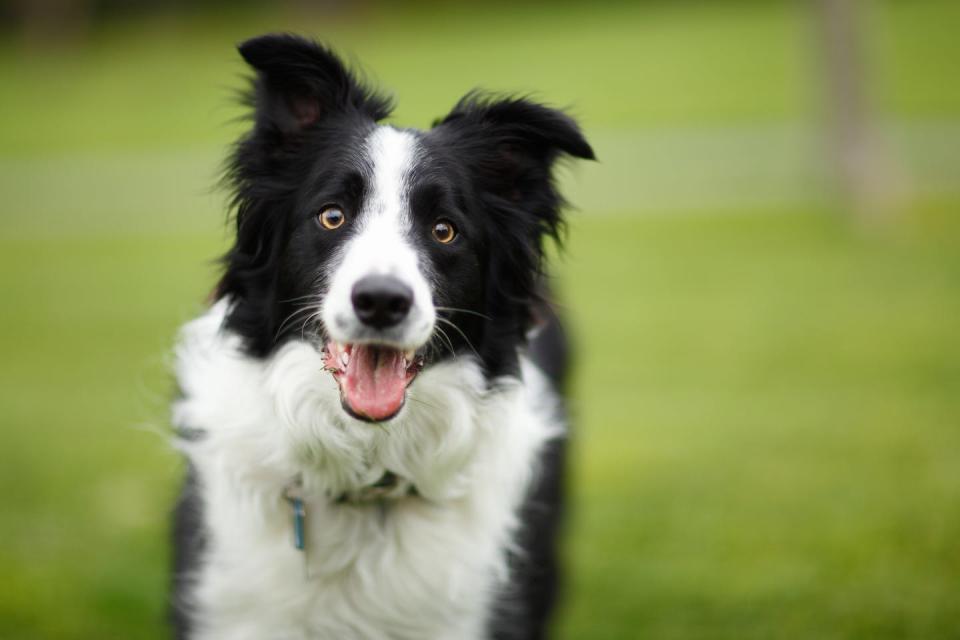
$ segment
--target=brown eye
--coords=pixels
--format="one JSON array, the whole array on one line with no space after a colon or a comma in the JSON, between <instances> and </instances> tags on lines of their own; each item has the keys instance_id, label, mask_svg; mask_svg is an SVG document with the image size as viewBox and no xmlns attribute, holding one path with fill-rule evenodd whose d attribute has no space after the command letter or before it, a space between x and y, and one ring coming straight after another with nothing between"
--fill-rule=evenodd
<instances>
[{"instance_id":1,"label":"brown eye","mask_svg":"<svg viewBox=\"0 0 960 640\"><path fill-rule=\"evenodd\" d=\"M321 211L319 215L320 224L327 230L334 230L342 226L345 221L345 215L339 207L333 206L328 206Z\"/></svg>"},{"instance_id":2,"label":"brown eye","mask_svg":"<svg viewBox=\"0 0 960 640\"><path fill-rule=\"evenodd\" d=\"M434 238L439 242L443 244L449 244L456 238L457 232L452 223L447 220L441 219L434 223L432 231Z\"/></svg>"}]
</instances>

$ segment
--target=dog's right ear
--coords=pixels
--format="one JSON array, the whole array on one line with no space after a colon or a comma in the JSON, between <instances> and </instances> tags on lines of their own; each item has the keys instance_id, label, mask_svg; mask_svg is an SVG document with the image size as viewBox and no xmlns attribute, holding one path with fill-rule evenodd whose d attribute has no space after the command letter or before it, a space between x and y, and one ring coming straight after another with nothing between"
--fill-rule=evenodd
<instances>
[{"instance_id":1,"label":"dog's right ear","mask_svg":"<svg viewBox=\"0 0 960 640\"><path fill-rule=\"evenodd\" d=\"M334 114L352 112L367 116L375 121L385 118L391 111L391 100L364 86L333 53L318 43L291 34L270 34L247 40L238 46L239 54L258 73L254 85L253 101L255 110L255 123L258 130L279 132L285 137L295 135L319 123Z\"/></svg>"}]
</instances>

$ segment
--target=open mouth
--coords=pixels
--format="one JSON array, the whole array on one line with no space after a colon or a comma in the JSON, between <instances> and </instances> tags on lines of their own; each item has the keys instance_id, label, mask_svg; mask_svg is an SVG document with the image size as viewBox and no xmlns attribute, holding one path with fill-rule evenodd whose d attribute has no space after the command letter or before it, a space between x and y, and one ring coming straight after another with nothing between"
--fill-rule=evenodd
<instances>
[{"instance_id":1,"label":"open mouth","mask_svg":"<svg viewBox=\"0 0 960 640\"><path fill-rule=\"evenodd\" d=\"M406 351L385 345L371 344L340 344L330 340L326 346L324 357L325 366L339 383L342 405L349 414L358 419L377 422L388 420L399 412L405 402L406 390L423 366L423 358L413 350Z\"/></svg>"}]
</instances>

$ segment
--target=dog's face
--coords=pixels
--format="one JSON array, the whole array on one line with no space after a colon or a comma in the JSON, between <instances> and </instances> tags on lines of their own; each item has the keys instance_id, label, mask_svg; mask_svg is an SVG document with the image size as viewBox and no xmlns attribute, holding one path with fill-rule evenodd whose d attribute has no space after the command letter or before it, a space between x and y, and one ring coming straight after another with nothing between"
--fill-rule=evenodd
<instances>
[{"instance_id":1,"label":"dog's face","mask_svg":"<svg viewBox=\"0 0 960 640\"><path fill-rule=\"evenodd\" d=\"M562 200L552 185L552 165L561 154L592 159L592 152L573 121L560 112L523 100L467 96L430 131L403 130L377 123L389 114L389 102L362 86L330 52L316 44L291 36L264 36L241 45L240 52L257 73L252 95L255 121L252 131L237 145L228 174L235 191L237 242L226 258L226 271L217 294L233 301L227 324L243 336L252 355L267 356L278 344L293 339L309 340L323 351L327 369L339 385L343 410L356 419L386 421L402 410L408 389L422 367L465 353L478 358L490 378L514 373L536 292L543 234L556 234Z\"/></svg>"}]
</instances>

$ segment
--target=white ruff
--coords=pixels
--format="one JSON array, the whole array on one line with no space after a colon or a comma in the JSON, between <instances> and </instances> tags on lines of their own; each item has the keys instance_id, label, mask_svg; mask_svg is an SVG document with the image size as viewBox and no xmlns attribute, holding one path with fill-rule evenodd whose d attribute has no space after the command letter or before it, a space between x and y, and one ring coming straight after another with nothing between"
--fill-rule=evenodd
<instances>
[{"instance_id":1,"label":"white ruff","mask_svg":"<svg viewBox=\"0 0 960 640\"><path fill-rule=\"evenodd\" d=\"M506 574L505 555L517 524L517 510L533 474L537 454L547 440L560 434L555 399L542 375L525 361L522 382L507 382L496 391L487 391L477 362L465 356L425 369L412 385L406 406L396 418L381 426L352 420L341 409L337 387L315 347L295 340L264 361L242 356L238 338L221 328L228 303L221 301L203 316L183 327L175 368L184 396L174 407L174 423L181 427L206 431L202 439L180 444L198 471L208 542L188 599L200 637L242 640L329 638L477 638L482 635L492 599ZM329 497L370 485L387 470L413 482L421 496L404 498L387 506L333 504ZM302 474L307 493L307 556L293 548L292 512L281 493L295 475Z\"/></svg>"}]
</instances>

